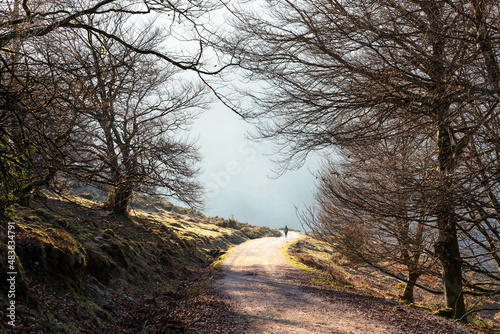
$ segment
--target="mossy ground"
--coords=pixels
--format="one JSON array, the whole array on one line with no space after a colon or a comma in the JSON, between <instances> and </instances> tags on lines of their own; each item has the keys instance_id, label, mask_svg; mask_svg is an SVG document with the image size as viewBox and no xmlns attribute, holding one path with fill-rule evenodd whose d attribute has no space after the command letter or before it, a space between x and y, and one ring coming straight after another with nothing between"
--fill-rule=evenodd
<instances>
[{"instance_id":1,"label":"mossy ground","mask_svg":"<svg viewBox=\"0 0 500 334\"><path fill-rule=\"evenodd\" d=\"M42 199L36 199L30 208L17 206L9 209L9 221L15 222L15 238L19 272L16 297L17 309L16 330L20 333L73 333L88 332L103 333L112 332L131 333L153 325L145 322L142 308L159 300L167 304L196 293L201 287L200 273L210 269L209 265L228 249L253 237L280 234L271 228L257 227L231 219L206 217L197 211L178 207L150 197L136 196L129 217L112 216L87 194L82 197L70 196L70 201L49 194ZM4 281L8 272L5 259L8 220L1 223L0 240L3 261L0 270L0 279ZM0 292L0 314L4 320L8 301L6 289L2 288ZM13 329L2 320L0 331Z\"/></svg>"},{"instance_id":2,"label":"mossy ground","mask_svg":"<svg viewBox=\"0 0 500 334\"><path fill-rule=\"evenodd\" d=\"M293 265L308 275L314 282L330 286L335 288L346 289L352 289L352 285L344 277L349 275L344 272L339 276L332 276L329 267L329 258L333 252L328 246L316 240L304 237L300 239L288 244L283 248L283 252L290 260Z\"/></svg>"},{"instance_id":3,"label":"mossy ground","mask_svg":"<svg viewBox=\"0 0 500 334\"><path fill-rule=\"evenodd\" d=\"M293 243L287 244L283 251L295 266L303 271L315 282L337 289L353 291L371 296L389 299L400 302L405 285L397 279L388 276L375 269L372 269L353 263L325 243L308 237L300 239ZM496 298L488 298L478 299L468 298L468 309L491 308L497 309L489 312L484 312L469 319L471 328L481 333L498 333L500 326L498 307L500 303ZM442 295L433 295L417 288L415 294L415 303L410 304L409 306L423 311L440 315L446 317L446 311ZM433 283L435 288L439 289L441 283L439 279L425 276L421 278L428 284Z\"/></svg>"}]
</instances>

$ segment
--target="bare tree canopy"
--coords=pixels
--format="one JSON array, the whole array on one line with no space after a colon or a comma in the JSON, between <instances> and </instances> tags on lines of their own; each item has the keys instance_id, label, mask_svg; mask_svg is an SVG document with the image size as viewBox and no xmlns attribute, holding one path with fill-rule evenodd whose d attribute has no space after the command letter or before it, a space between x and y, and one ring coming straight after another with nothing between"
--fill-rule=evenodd
<instances>
[{"instance_id":1,"label":"bare tree canopy","mask_svg":"<svg viewBox=\"0 0 500 334\"><path fill-rule=\"evenodd\" d=\"M58 46L59 51L66 50L69 54L61 57L58 62L64 68L74 68L69 75L62 72L60 76L79 89L74 96L81 97L74 104L75 111L79 116L72 135L73 149L67 160L74 168L72 174L89 181L109 184L114 190L109 200L114 212L126 212L131 199L132 191L139 191L176 198L189 205L197 207L201 204L202 187L194 179L198 172L197 165L201 159L194 145L182 140L179 132L187 130L191 121L202 109L207 107L206 91L202 85L182 81L179 69L174 66L160 65L155 57L138 54L111 39L97 37L91 34L74 34L75 41L69 46L62 41ZM145 31L136 37L136 43L143 48L149 48L161 41L161 33ZM123 27L115 21L115 36L123 35ZM49 49L50 40L42 48Z\"/></svg>"},{"instance_id":2,"label":"bare tree canopy","mask_svg":"<svg viewBox=\"0 0 500 334\"><path fill-rule=\"evenodd\" d=\"M141 54L148 54L156 56L182 69L189 69L211 74L215 71L202 70L203 48L209 36L204 28L207 19L200 19L221 6L217 1L177 1L139 0L107 0L97 1L87 0L81 1L49 0L9 0L0 4L0 44L2 52L17 52L9 45L14 41L22 41L52 34L62 29L71 30L84 30L114 40L129 49ZM172 47L170 52L161 47L141 48L133 39L125 38L93 24L98 17L113 17L127 14L131 25L140 28L141 22L145 22L160 19L162 28L166 30L178 42L183 42L190 47L191 54L180 54L178 49Z\"/></svg>"},{"instance_id":3,"label":"bare tree canopy","mask_svg":"<svg viewBox=\"0 0 500 334\"><path fill-rule=\"evenodd\" d=\"M215 69L211 58L214 54L210 49L213 32L208 29L209 14L222 6L216 1L174 1L138 0L68 1L11 0L0 3L0 160L1 188L0 213L10 204L16 202L26 203L40 187L48 184L60 172L113 185L117 189L121 187L127 193L130 189L125 184L142 183L142 190L158 194L161 186L164 193L194 205L200 204L200 186L194 179L197 173L196 163L200 160L196 147L182 139L176 130L185 130L195 112L206 105L203 84L192 79L199 75L216 75L224 66ZM120 155L113 164L110 154L113 150ZM196 74L181 77L178 71L186 71ZM119 168L129 169L125 178Z\"/></svg>"},{"instance_id":4,"label":"bare tree canopy","mask_svg":"<svg viewBox=\"0 0 500 334\"><path fill-rule=\"evenodd\" d=\"M270 0L261 2L263 9L258 13L242 6L234 9L234 25L239 32L224 45L236 58L250 81L261 81L265 88L243 92L254 104L244 112L247 118L256 119L259 127L258 138L273 138L282 153L282 169L299 167L310 152L335 147L351 150L416 131L422 139L435 138L431 157L435 162L434 177L434 202L431 209L437 233L433 249L443 268L443 279L447 305L455 310L455 316L459 318L465 313L463 278L463 263L458 236L463 222L458 215L459 193L467 179L463 177L472 139L484 130L485 125L498 118L498 68L499 6L496 1L470 0L440 1L409 1L302 0L298 1Z\"/></svg>"},{"instance_id":5,"label":"bare tree canopy","mask_svg":"<svg viewBox=\"0 0 500 334\"><path fill-rule=\"evenodd\" d=\"M301 215L302 222L311 229L316 237L329 243L355 263L367 264L408 283L403 295L404 300L412 302L414 286L418 286L430 292L439 293L431 287L426 287L416 282L421 275L437 276L436 258L431 255L435 239L435 219L432 214L435 194L432 177L426 172L435 166L435 161L430 160L420 137L408 133L406 137L400 137L382 140L371 146L365 146L361 149L353 149L343 152L343 156L350 157L341 162L328 161L318 176L319 180L314 205ZM397 268L406 267L407 276L402 278ZM432 143L427 143L428 150L432 147Z\"/></svg>"}]
</instances>

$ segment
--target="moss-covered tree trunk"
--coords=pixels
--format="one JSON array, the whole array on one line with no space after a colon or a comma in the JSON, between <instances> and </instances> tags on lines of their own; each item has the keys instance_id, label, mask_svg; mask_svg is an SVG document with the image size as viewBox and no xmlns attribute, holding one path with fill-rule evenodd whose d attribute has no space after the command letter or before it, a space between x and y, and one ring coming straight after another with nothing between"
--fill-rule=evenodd
<instances>
[{"instance_id":1,"label":"moss-covered tree trunk","mask_svg":"<svg viewBox=\"0 0 500 334\"><path fill-rule=\"evenodd\" d=\"M111 209L112 213L125 216L128 215L128 209L130 205L132 197L133 191L132 187L128 183L124 183L116 187L113 191L108 200L108 203Z\"/></svg>"},{"instance_id":2,"label":"moss-covered tree trunk","mask_svg":"<svg viewBox=\"0 0 500 334\"><path fill-rule=\"evenodd\" d=\"M421 274L417 271L410 271L409 274L409 278L407 283L403 294L402 299L407 302L413 302L414 300L414 293L415 285L417 281Z\"/></svg>"},{"instance_id":3,"label":"moss-covered tree trunk","mask_svg":"<svg viewBox=\"0 0 500 334\"><path fill-rule=\"evenodd\" d=\"M448 28L445 17L446 13L443 9L443 2L427 2L422 7L429 21L431 32L432 57L428 65L427 71L433 82L429 87L429 94L432 98L429 111L437 130L437 146L439 178L436 185L438 192L435 205L436 224L438 236L435 246L435 254L440 261L443 269L443 281L447 307L454 309L454 318L459 318L466 313L463 295L462 276L462 265L457 234L457 218L455 212L455 197L454 192L456 163L458 158L455 154L453 144L453 133L450 112L449 88L450 74L447 69L447 58L446 53L448 40L443 32Z\"/></svg>"}]
</instances>

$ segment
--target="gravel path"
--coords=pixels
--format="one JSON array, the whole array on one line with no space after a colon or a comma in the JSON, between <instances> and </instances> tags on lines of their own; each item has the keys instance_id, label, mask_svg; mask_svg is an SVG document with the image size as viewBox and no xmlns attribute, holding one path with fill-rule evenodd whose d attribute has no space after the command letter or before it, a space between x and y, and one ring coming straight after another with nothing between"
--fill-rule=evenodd
<instances>
[{"instance_id":1,"label":"gravel path","mask_svg":"<svg viewBox=\"0 0 500 334\"><path fill-rule=\"evenodd\" d=\"M357 294L331 290L306 284L301 272L293 266L283 254L282 249L288 242L300 237L299 233L290 232L287 238L265 238L249 241L235 248L223 262L223 277L215 282L216 289L231 299L233 313L248 323L248 333L339 333L380 334L403 333L472 333L454 324L403 306L393 302Z\"/></svg>"}]
</instances>

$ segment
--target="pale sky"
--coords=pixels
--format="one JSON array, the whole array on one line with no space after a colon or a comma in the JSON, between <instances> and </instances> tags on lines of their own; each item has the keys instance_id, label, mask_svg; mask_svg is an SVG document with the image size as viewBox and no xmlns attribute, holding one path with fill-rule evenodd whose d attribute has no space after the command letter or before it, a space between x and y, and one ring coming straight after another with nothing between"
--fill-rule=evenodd
<instances>
[{"instance_id":1,"label":"pale sky","mask_svg":"<svg viewBox=\"0 0 500 334\"><path fill-rule=\"evenodd\" d=\"M247 139L245 133L253 128L220 102L216 102L196 120L189 134L190 139L196 139L204 160L202 166L203 172L200 178L201 183L207 188L205 209L201 211L206 215L228 218L232 215L241 222L247 222L253 225L268 226L275 228L286 225L301 230L295 207L301 208L312 203L313 192L315 188L313 172L318 169L319 159L309 161L299 171L289 171L279 178L271 178L273 164L271 154L273 150L271 143L257 143ZM224 24L226 11L223 7L220 11L212 12L206 17L206 24L218 26ZM204 62L209 65L208 69L213 71L212 64L221 66L220 57L208 50L204 50ZM182 31L189 35L189 25L186 30L180 29L176 36L182 40ZM185 42L179 44L180 53L188 49ZM181 75L196 80L196 75L188 72ZM198 39L195 35L193 47L197 53ZM230 94L223 85L218 88L216 83L217 90ZM175 38L168 43L169 48L178 43ZM238 80L235 73L226 73L231 79ZM258 2L252 2L255 7ZM167 25L172 23L167 20ZM164 21L159 20L160 25Z\"/></svg>"},{"instance_id":2,"label":"pale sky","mask_svg":"<svg viewBox=\"0 0 500 334\"><path fill-rule=\"evenodd\" d=\"M301 229L294 206L301 208L312 203L312 195L315 188L313 172L317 171L318 159L311 159L299 171L289 171L279 178L271 178L273 165L272 158L272 143L257 143L246 138L245 133L253 127L242 120L235 114L220 103L215 103L210 110L205 111L193 126L190 137L198 139L197 143L204 158L203 167L203 173L200 178L207 190L207 198L206 209L202 212L209 216L216 216L228 218L232 215L241 222L247 222L253 225L267 226L277 228L286 224L290 227Z\"/></svg>"}]
</instances>

